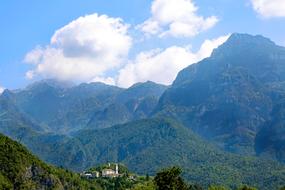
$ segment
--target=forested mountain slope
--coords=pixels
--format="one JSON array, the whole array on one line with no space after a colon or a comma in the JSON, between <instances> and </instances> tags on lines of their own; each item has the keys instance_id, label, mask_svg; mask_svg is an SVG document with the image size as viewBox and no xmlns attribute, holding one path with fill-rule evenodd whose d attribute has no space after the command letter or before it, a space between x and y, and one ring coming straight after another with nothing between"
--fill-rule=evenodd
<instances>
[{"instance_id":1,"label":"forested mountain slope","mask_svg":"<svg viewBox=\"0 0 285 190\"><path fill-rule=\"evenodd\" d=\"M261 36L253 36L245 34L233 34L225 43L215 50L210 57L181 71L178 75L172 86L163 94L156 109L156 115L160 115L178 118L186 126L192 129L197 133L209 140L215 142L225 150L232 152L243 154L255 155L255 139L257 134L267 121L271 120L274 113L272 113L274 107L284 98L285 62L285 48L276 45L268 39Z\"/></svg>"}]
</instances>

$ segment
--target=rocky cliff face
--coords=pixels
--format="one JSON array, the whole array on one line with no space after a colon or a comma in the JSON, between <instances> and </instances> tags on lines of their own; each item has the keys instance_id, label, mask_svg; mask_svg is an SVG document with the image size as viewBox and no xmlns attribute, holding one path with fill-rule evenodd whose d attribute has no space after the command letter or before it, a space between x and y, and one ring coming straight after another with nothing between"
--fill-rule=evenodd
<instances>
[{"instance_id":1,"label":"rocky cliff face","mask_svg":"<svg viewBox=\"0 0 285 190\"><path fill-rule=\"evenodd\" d=\"M285 79L285 58L285 48L276 45L268 39L261 36L252 36L245 34L233 34L227 41L213 52L210 58L204 60L185 69L180 72L172 87L165 92L160 99L156 114L161 115L170 115L174 117L178 117L184 124L208 139L216 142L227 151L250 154L254 155L256 153L254 148L256 135L265 122L271 119L272 108L283 95L280 91L285 88L280 85ZM280 86L277 91L273 86Z\"/></svg>"}]
</instances>

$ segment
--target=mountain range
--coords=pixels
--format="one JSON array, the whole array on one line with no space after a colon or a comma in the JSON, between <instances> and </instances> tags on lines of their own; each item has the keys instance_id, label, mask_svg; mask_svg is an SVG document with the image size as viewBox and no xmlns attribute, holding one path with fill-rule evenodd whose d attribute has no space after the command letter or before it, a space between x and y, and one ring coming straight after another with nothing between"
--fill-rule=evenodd
<instances>
[{"instance_id":1,"label":"mountain range","mask_svg":"<svg viewBox=\"0 0 285 190\"><path fill-rule=\"evenodd\" d=\"M178 165L185 168L184 177L191 182L197 182L203 184L225 184L229 186L237 186L241 184L247 184L264 189L273 189L283 185L285 178L285 114L285 48L277 45L269 39L261 36L254 36L246 34L232 34L230 38L222 45L213 51L210 57L191 65L180 72L171 86L165 86L151 82L139 83L127 89L111 86L101 83L94 83L77 85L50 80L39 81L21 90L5 90L0 97L0 132L26 145L31 151L44 160L50 163L77 171L83 170L94 165L107 162L122 162L135 172L144 174L148 173L153 174L161 168L171 165Z\"/></svg>"}]
</instances>

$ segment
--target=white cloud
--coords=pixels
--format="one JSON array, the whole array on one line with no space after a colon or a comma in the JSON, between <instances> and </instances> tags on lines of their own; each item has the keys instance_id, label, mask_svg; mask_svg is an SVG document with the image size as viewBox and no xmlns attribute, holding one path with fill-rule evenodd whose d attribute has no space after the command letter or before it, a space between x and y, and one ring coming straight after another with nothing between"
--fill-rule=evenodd
<instances>
[{"instance_id":1,"label":"white cloud","mask_svg":"<svg viewBox=\"0 0 285 190\"><path fill-rule=\"evenodd\" d=\"M218 21L218 17L212 16L207 18L197 15L198 7L195 6L192 0L154 0L152 4L151 10L152 16L147 20L136 28L141 28L141 30L148 35L158 35L161 37L165 36L182 37L192 37L198 34L203 31L207 30L214 26Z\"/></svg>"},{"instance_id":2,"label":"white cloud","mask_svg":"<svg viewBox=\"0 0 285 190\"><path fill-rule=\"evenodd\" d=\"M38 46L28 53L25 57L25 62L32 64L34 68L26 73L27 78L32 79L39 76L45 78L52 78L77 82L101 82L112 85L117 85L123 87L128 87L138 82L143 82L149 80L168 85L172 83L178 72L189 65L209 56L213 49L225 41L229 37L227 36L212 40L206 40L197 52L193 52L190 47L182 47L174 46L164 49L157 49L139 53L134 60L128 60L128 53L132 45L132 39L128 33L129 25L125 24L120 18L112 18L105 15L100 16L96 14L93 14L78 18L55 32L51 39L50 44L45 47ZM170 4L163 0L155 0L152 7L153 17L144 23L150 22L147 28L154 33L151 34L168 35L180 35L185 36L194 35L199 32L212 26L210 18L205 19L195 14L197 9L190 0L177 0L178 4L172 0L168 1ZM186 34L183 24L185 24L192 29ZM165 30L165 24L169 24L169 30ZM201 20L202 24L198 24ZM172 16L167 14L172 13ZM174 25L181 25L178 27Z\"/></svg>"},{"instance_id":3,"label":"white cloud","mask_svg":"<svg viewBox=\"0 0 285 190\"><path fill-rule=\"evenodd\" d=\"M127 64L124 68L119 71L119 74L117 84L122 87L128 87L135 83L140 82L144 82L148 80L163 84L170 85L174 80L179 72L186 67L203 59L210 56L213 50L214 49L223 43L228 39L229 35L223 36L216 39L210 40L206 40L201 46L198 52L194 53L189 47L181 47L173 46L166 49L162 51L158 49L140 53L132 63Z\"/></svg>"},{"instance_id":4,"label":"white cloud","mask_svg":"<svg viewBox=\"0 0 285 190\"><path fill-rule=\"evenodd\" d=\"M135 83L139 82L143 82L149 80L159 83L164 84L170 84L174 79L178 71L184 68L192 62L190 61L195 59L194 55L193 55L185 48L174 46L163 51L159 50L152 50L147 52L143 52L139 54L136 58L133 63L127 64L120 72L118 79L118 85L124 87L130 86Z\"/></svg>"},{"instance_id":5,"label":"white cloud","mask_svg":"<svg viewBox=\"0 0 285 190\"><path fill-rule=\"evenodd\" d=\"M268 18L273 17L285 17L285 1L283 0L251 0L254 10L264 17Z\"/></svg>"},{"instance_id":6,"label":"white cloud","mask_svg":"<svg viewBox=\"0 0 285 190\"><path fill-rule=\"evenodd\" d=\"M78 18L55 32L49 45L45 47L37 47L26 55L25 62L36 65L34 69L27 72L26 77L30 79L39 76L46 78L55 78L61 80L69 80L79 82L87 82L105 78L105 74L109 71L120 66L127 58L129 50L132 44L132 39L128 34L128 30L129 26L123 22L121 18L113 18L103 15L93 14Z\"/></svg>"},{"instance_id":7,"label":"white cloud","mask_svg":"<svg viewBox=\"0 0 285 190\"><path fill-rule=\"evenodd\" d=\"M4 88L0 86L0 94L2 94L5 89L6 88Z\"/></svg>"},{"instance_id":8,"label":"white cloud","mask_svg":"<svg viewBox=\"0 0 285 190\"><path fill-rule=\"evenodd\" d=\"M90 82L99 82L104 83L110 85L116 85L116 83L114 79L110 77L102 78L104 77L96 77Z\"/></svg>"}]
</instances>

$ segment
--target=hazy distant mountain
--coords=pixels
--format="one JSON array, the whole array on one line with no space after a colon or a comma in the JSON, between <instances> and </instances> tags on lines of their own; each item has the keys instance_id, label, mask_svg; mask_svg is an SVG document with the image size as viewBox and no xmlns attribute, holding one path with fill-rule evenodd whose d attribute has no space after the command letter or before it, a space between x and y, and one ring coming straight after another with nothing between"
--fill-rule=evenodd
<instances>
[{"instance_id":1,"label":"hazy distant mountain","mask_svg":"<svg viewBox=\"0 0 285 190\"><path fill-rule=\"evenodd\" d=\"M245 34L233 34L227 41L213 52L210 58L205 59L197 64L192 65L180 72L172 87L167 90L161 97L157 111L159 115L167 115L178 118L186 125L202 136L215 141L226 150L233 152L250 154L255 155L254 145L255 141L255 136L265 122L271 119L271 112L273 107L277 102L280 95L271 87L285 80L285 48L276 45L268 39L261 36L252 36Z\"/></svg>"},{"instance_id":2,"label":"hazy distant mountain","mask_svg":"<svg viewBox=\"0 0 285 190\"><path fill-rule=\"evenodd\" d=\"M22 90L19 90L13 93L14 103L19 110L43 125L51 132L58 132L67 133L88 127L94 128L109 127L114 124L123 123L138 118L146 118L156 105L159 98L166 88L167 87L150 82L138 84L128 89L124 89L99 83L82 84L78 86L72 85L51 80L45 80L31 85Z\"/></svg>"},{"instance_id":3,"label":"hazy distant mountain","mask_svg":"<svg viewBox=\"0 0 285 190\"><path fill-rule=\"evenodd\" d=\"M124 90L116 96L114 101L108 106L102 110L95 113L88 124L88 128L99 128L97 127L103 128L112 126L116 124L122 124L133 120L147 118L152 112L156 106L161 95L165 91L167 87L163 85L161 85L151 82L144 83L139 83L134 85L129 88Z\"/></svg>"},{"instance_id":4,"label":"hazy distant mountain","mask_svg":"<svg viewBox=\"0 0 285 190\"><path fill-rule=\"evenodd\" d=\"M156 97L160 97L166 89L167 87L163 85L160 85L150 81L148 81L144 83L139 83L135 84L118 95L117 100L123 103L127 102L131 100L139 100L144 99L148 96Z\"/></svg>"},{"instance_id":5,"label":"hazy distant mountain","mask_svg":"<svg viewBox=\"0 0 285 190\"><path fill-rule=\"evenodd\" d=\"M42 81L32 85L25 89L17 92L14 95L16 105L20 110L40 123L48 126L51 131L67 132L85 127L89 121L94 112L105 107L113 101L113 97L117 95L122 89L112 86L110 86L100 83L82 84L78 86L73 86L63 87L63 85L57 82L56 84L49 81Z\"/></svg>"},{"instance_id":6,"label":"hazy distant mountain","mask_svg":"<svg viewBox=\"0 0 285 190\"><path fill-rule=\"evenodd\" d=\"M8 90L5 90L1 96L0 99L0 132L4 133L7 135L13 136L15 138L22 138L26 135L29 134L33 135L33 132L45 132L44 128L33 121L27 116L21 112L19 110L16 106L14 102L14 94Z\"/></svg>"}]
</instances>

